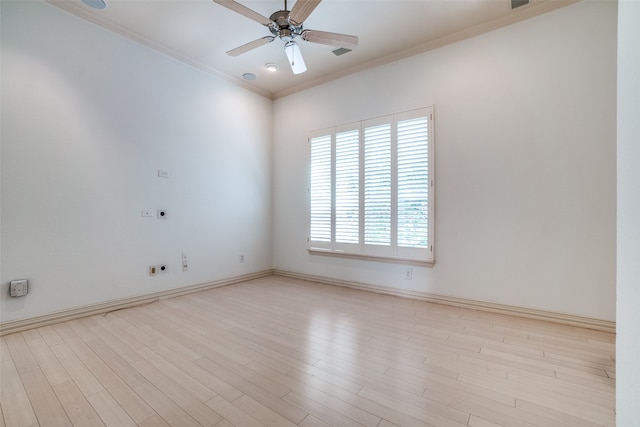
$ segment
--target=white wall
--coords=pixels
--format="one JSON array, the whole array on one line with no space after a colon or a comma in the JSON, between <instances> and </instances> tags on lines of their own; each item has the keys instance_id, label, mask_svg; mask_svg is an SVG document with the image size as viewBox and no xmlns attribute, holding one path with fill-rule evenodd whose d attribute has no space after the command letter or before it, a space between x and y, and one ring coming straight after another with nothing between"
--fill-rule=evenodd
<instances>
[{"instance_id":1,"label":"white wall","mask_svg":"<svg viewBox=\"0 0 640 427\"><path fill-rule=\"evenodd\" d=\"M576 314L610 320L615 320L615 161L616 3L587 1L465 41L296 94L275 102L273 121L271 102L112 34L40 2L1 2L2 52L1 193L0 322L21 319L75 307L215 280L275 267L281 269L360 282ZM414 268L414 279L403 280L404 265L308 255L306 251L308 148L305 141L310 130L434 104L436 108L437 193L436 266ZM31 280L31 292L27 298L11 299L6 294L9 280L26 277ZM168 208L168 220L140 218L140 209ZM168 262L171 273L149 278L147 265ZM178 271L181 251L190 253L191 271ZM169 170L170 179L157 178L157 169ZM271 164L273 168L273 212L271 208ZM236 256L245 254L248 262L240 264Z\"/></svg>"},{"instance_id":2,"label":"white wall","mask_svg":"<svg viewBox=\"0 0 640 427\"><path fill-rule=\"evenodd\" d=\"M628 427L637 425L640 418L640 407L638 399L640 395L640 335L638 331L640 320L640 241L640 124L638 118L640 114L640 26L640 2L632 1L621 1L619 5L618 18L618 213L618 239L617 254L618 258L617 283L618 300L617 307L617 388L616 392L617 404L617 427Z\"/></svg>"},{"instance_id":3,"label":"white wall","mask_svg":"<svg viewBox=\"0 0 640 427\"><path fill-rule=\"evenodd\" d=\"M227 278L271 268L270 243L272 102L129 41L40 2L2 2L2 17L1 228L1 322L22 319L90 304L129 297ZM32 286L28 297L13 299L8 297L9 280L27 278ZM141 209L167 208L168 219L141 218ZM167 262L170 273L150 278L147 265ZM180 265L183 250L190 254L190 271L182 273ZM157 176L158 168L170 172L167 180ZM244 254L247 262L240 264L238 254Z\"/></svg>"},{"instance_id":4,"label":"white wall","mask_svg":"<svg viewBox=\"0 0 640 427\"><path fill-rule=\"evenodd\" d=\"M483 35L280 99L274 105L274 267L282 270L424 292L615 320L616 178L616 2L586 1ZM413 267L413 280L403 279L405 265L307 254L306 248L307 224L308 131L434 104L436 111L436 263L434 267Z\"/></svg>"}]
</instances>

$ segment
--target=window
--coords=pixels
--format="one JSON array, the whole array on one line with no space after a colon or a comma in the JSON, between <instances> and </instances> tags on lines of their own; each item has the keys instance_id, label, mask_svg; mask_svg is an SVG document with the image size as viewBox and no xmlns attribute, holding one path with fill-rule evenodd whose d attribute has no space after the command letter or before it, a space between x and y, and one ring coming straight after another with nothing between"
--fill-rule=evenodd
<instances>
[{"instance_id":1,"label":"window","mask_svg":"<svg viewBox=\"0 0 640 427\"><path fill-rule=\"evenodd\" d=\"M309 250L326 253L432 262L433 258L433 109L430 107L324 130L313 132L310 138L310 211Z\"/></svg>"}]
</instances>

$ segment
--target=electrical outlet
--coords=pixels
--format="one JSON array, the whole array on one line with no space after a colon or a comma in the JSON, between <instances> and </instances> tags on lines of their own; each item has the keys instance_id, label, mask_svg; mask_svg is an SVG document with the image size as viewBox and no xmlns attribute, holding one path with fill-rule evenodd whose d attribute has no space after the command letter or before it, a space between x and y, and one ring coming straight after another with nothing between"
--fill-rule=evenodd
<instances>
[{"instance_id":1,"label":"electrical outlet","mask_svg":"<svg viewBox=\"0 0 640 427\"><path fill-rule=\"evenodd\" d=\"M16 280L10 282L10 297L21 297L27 295L28 291L28 280L24 279Z\"/></svg>"},{"instance_id":2,"label":"electrical outlet","mask_svg":"<svg viewBox=\"0 0 640 427\"><path fill-rule=\"evenodd\" d=\"M240 256L239 254L239 261L240 263L244 263L245 261L245 257L242 253Z\"/></svg>"},{"instance_id":3,"label":"electrical outlet","mask_svg":"<svg viewBox=\"0 0 640 427\"><path fill-rule=\"evenodd\" d=\"M404 278L410 280L412 279L412 268L408 267L405 269L405 273Z\"/></svg>"},{"instance_id":4,"label":"electrical outlet","mask_svg":"<svg viewBox=\"0 0 640 427\"><path fill-rule=\"evenodd\" d=\"M168 273L168 265L166 264L161 264L159 265L158 266L158 273L161 274Z\"/></svg>"}]
</instances>

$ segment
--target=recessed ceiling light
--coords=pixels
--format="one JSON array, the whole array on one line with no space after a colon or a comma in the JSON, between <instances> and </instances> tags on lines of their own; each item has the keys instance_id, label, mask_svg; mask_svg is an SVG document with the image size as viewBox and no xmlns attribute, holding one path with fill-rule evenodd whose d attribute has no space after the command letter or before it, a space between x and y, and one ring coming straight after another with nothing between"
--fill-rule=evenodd
<instances>
[{"instance_id":1,"label":"recessed ceiling light","mask_svg":"<svg viewBox=\"0 0 640 427\"><path fill-rule=\"evenodd\" d=\"M275 63L266 63L265 66L266 69L271 72L275 72L279 69L279 65Z\"/></svg>"},{"instance_id":2,"label":"recessed ceiling light","mask_svg":"<svg viewBox=\"0 0 640 427\"><path fill-rule=\"evenodd\" d=\"M91 7L95 9L104 9L108 6L104 0L82 0L82 2Z\"/></svg>"},{"instance_id":3,"label":"recessed ceiling light","mask_svg":"<svg viewBox=\"0 0 640 427\"><path fill-rule=\"evenodd\" d=\"M249 81L256 80L257 76L255 74L251 73L246 73L242 75L243 79Z\"/></svg>"}]
</instances>

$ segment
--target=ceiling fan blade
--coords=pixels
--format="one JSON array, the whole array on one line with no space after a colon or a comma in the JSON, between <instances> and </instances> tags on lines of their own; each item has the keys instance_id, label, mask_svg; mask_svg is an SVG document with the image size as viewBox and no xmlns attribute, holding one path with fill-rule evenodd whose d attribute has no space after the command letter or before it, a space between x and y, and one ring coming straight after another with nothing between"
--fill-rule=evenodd
<instances>
[{"instance_id":1,"label":"ceiling fan blade","mask_svg":"<svg viewBox=\"0 0 640 427\"><path fill-rule=\"evenodd\" d=\"M293 25L297 26L303 23L319 4L322 0L297 0L290 12L289 17L290 21Z\"/></svg>"},{"instance_id":2,"label":"ceiling fan blade","mask_svg":"<svg viewBox=\"0 0 640 427\"><path fill-rule=\"evenodd\" d=\"M358 45L358 37L350 35L328 32L312 30L303 30L300 37L304 40L315 43L323 44L335 47L354 48Z\"/></svg>"},{"instance_id":3,"label":"ceiling fan blade","mask_svg":"<svg viewBox=\"0 0 640 427\"><path fill-rule=\"evenodd\" d=\"M238 56L251 50L271 42L276 38L272 36L265 36L265 37L258 39L238 47L228 51L226 53L231 56Z\"/></svg>"},{"instance_id":4,"label":"ceiling fan blade","mask_svg":"<svg viewBox=\"0 0 640 427\"><path fill-rule=\"evenodd\" d=\"M268 18L237 2L233 0L213 0L214 2L231 10L238 13L263 25L268 26L275 25L275 23Z\"/></svg>"}]
</instances>

